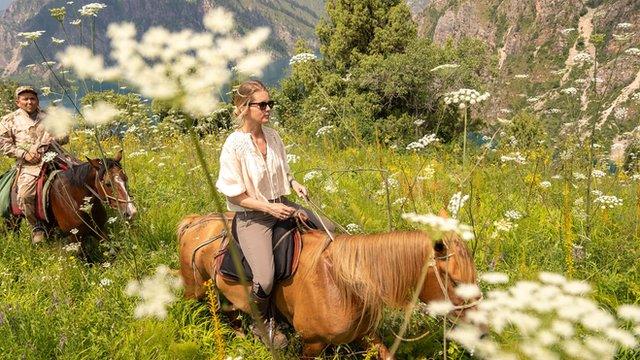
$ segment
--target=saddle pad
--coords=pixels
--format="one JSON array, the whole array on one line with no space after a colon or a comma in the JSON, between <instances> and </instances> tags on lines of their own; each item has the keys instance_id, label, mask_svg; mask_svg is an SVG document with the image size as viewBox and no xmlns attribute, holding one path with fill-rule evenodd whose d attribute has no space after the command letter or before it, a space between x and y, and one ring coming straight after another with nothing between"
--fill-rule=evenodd
<instances>
[{"instance_id":1,"label":"saddle pad","mask_svg":"<svg viewBox=\"0 0 640 360\"><path fill-rule=\"evenodd\" d=\"M283 220L277 222L273 230L272 242L275 272L274 277L276 282L283 281L291 277L295 272L302 246L301 236L298 230L295 220L291 219ZM227 243L225 249L221 250L222 261L220 266L219 273L229 280L238 281L239 277L235 268L229 247L231 245ZM234 241L236 247L239 251L240 258L248 281L253 280L253 275L250 267L244 256L237 240L236 223L235 216L232 223L232 235L230 241Z\"/></svg>"}]
</instances>

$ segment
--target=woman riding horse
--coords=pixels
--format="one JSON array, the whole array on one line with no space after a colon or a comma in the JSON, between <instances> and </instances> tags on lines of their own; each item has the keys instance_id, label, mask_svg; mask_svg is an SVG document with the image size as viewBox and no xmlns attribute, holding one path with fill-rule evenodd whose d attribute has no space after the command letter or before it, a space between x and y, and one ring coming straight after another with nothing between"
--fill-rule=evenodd
<instances>
[{"instance_id":1,"label":"woman riding horse","mask_svg":"<svg viewBox=\"0 0 640 360\"><path fill-rule=\"evenodd\" d=\"M239 123L238 129L228 136L221 150L219 175L216 185L219 191L226 196L228 209L235 212L235 228L240 246L253 274L252 300L256 304L265 323L268 336L264 334L259 334L263 341L278 347L285 347L286 337L275 326L270 310L270 297L274 284L274 260L272 246L272 230L277 221L289 218L298 210L306 211L300 206L286 199L292 189L301 197L307 196L307 189L296 181L291 175L283 142L275 130L263 125L268 123L274 104L265 85L255 79L243 83L235 89L233 97L234 113Z\"/></svg>"}]
</instances>

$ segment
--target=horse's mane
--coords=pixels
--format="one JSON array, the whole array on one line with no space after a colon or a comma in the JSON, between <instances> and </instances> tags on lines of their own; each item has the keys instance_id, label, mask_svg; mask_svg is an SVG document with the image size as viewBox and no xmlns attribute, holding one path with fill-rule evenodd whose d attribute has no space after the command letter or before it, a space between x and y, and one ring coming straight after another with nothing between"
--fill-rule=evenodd
<instances>
[{"instance_id":1,"label":"horse's mane","mask_svg":"<svg viewBox=\"0 0 640 360\"><path fill-rule=\"evenodd\" d=\"M88 162L84 162L78 165L75 165L66 170L62 173L70 182L73 186L82 186L87 183L88 178L91 173L93 169L92 165ZM119 163L112 159L106 159L107 167L101 166L98 172L98 177L102 177L104 174L107 168L110 168L114 166L120 167Z\"/></svg>"},{"instance_id":2,"label":"horse's mane","mask_svg":"<svg viewBox=\"0 0 640 360\"><path fill-rule=\"evenodd\" d=\"M341 293L343 301L350 303L354 301L360 302L364 305L363 314L361 320L367 329L372 330L377 326L382 317L382 311L384 306L398 307L406 304L418 282L423 265L433 257L433 245L428 235L422 232L393 232L367 235L339 236L331 245L331 261L334 280Z\"/></svg>"}]
</instances>

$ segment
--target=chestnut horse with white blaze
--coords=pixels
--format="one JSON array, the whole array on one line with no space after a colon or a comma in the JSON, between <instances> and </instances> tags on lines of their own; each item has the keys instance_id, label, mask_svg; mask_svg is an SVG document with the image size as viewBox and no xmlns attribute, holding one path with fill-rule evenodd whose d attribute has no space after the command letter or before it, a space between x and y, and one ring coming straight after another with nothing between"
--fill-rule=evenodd
<instances>
[{"instance_id":1,"label":"chestnut horse with white blaze","mask_svg":"<svg viewBox=\"0 0 640 360\"><path fill-rule=\"evenodd\" d=\"M375 332L380 321L384 307L406 308L422 274L425 261L430 264L418 298L423 302L448 299L455 307L458 316L472 306L455 294L455 286L464 283L476 283L475 267L465 243L456 236L449 235L442 241L434 242L423 232L394 232L365 235L339 235L327 246L326 232L310 231L302 235L303 246L297 271L291 278L274 287L274 300L279 311L300 335L303 342L303 357L315 357L327 346L362 341L367 337L373 340L380 358L388 358L389 352ZM232 282L215 273L214 258L221 245L220 235L224 229L223 221L216 215L189 215L183 219L178 228L181 274L185 287L185 297L201 299L205 294L204 282L212 278L219 291L238 309L249 313L247 293L238 282Z\"/></svg>"}]
</instances>

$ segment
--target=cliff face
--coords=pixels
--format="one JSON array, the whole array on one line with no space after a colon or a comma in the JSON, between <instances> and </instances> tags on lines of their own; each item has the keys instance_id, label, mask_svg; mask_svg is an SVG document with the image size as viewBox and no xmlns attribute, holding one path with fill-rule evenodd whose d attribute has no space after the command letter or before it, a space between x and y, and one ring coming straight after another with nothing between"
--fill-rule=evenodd
<instances>
[{"instance_id":1,"label":"cliff face","mask_svg":"<svg viewBox=\"0 0 640 360\"><path fill-rule=\"evenodd\" d=\"M91 37L91 21L95 19L96 33L96 51L103 54L108 53L108 40L106 36L106 28L109 23L127 21L135 24L140 33L152 26L161 26L174 30L187 28L202 29L202 19L205 11L214 6L221 6L234 13L240 32L262 26L271 27L273 35L267 45L277 59L283 59L289 56L295 42L299 39L305 39L313 44L315 23L322 13L323 2L310 0L281 0L272 2L261 0L250 0L238 1L234 0L200 1L170 0L100 0L108 6L96 18L79 17L78 9L87 2L76 1L68 5L66 0L21 0L12 2L0 17L0 76L16 75L29 63L41 61L41 57L32 46L21 50L17 33L29 31L45 30L46 32L38 42L47 58L54 59L61 46L51 43L51 37L67 40L63 46L80 44L89 45ZM49 8L65 6L67 13L63 27L49 15ZM71 26L70 21L82 18L81 26Z\"/></svg>"},{"instance_id":2,"label":"cliff face","mask_svg":"<svg viewBox=\"0 0 640 360\"><path fill-rule=\"evenodd\" d=\"M634 97L640 87L640 56L624 50L640 45L640 1L633 0L507 0L408 0L412 5L414 18L418 24L420 34L438 43L452 39L456 41L463 37L481 38L496 55L499 69L497 78L487 79L487 85L495 96L490 116L498 116L510 110L526 107L543 115L557 113L561 103L567 101L566 93L561 93L562 89L575 88L576 94L569 100L574 101L579 114L558 115L560 122L584 122L590 116L598 117L600 126L629 131L640 112L640 107ZM573 59L582 52L598 59L597 70L592 63L580 64ZM594 34L602 34L604 43L597 51L590 37ZM593 95L593 87L587 86L595 74L598 96Z\"/></svg>"}]
</instances>

